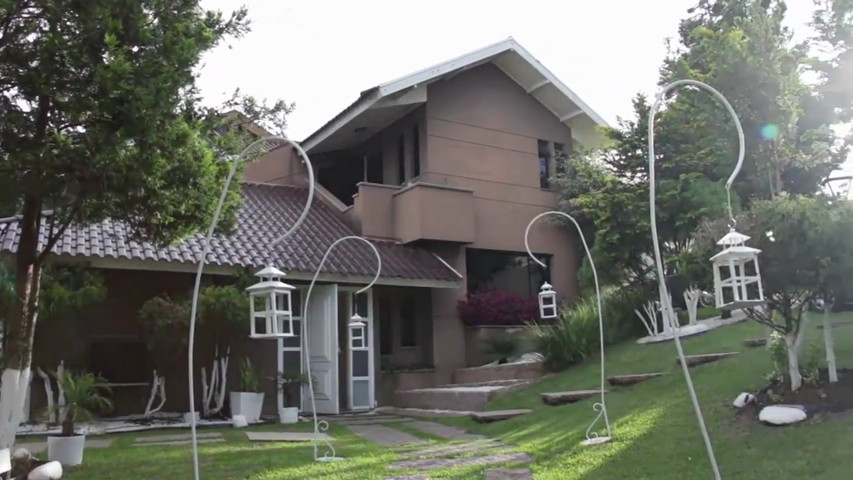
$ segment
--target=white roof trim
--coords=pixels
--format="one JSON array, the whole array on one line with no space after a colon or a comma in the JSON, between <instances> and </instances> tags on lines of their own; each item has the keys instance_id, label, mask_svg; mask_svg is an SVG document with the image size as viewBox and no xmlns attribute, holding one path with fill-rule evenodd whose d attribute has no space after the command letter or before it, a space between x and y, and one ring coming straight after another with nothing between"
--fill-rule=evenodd
<instances>
[{"instance_id":1,"label":"white roof trim","mask_svg":"<svg viewBox=\"0 0 853 480\"><path fill-rule=\"evenodd\" d=\"M302 143L303 148L309 151L382 99L410 88L420 86L442 76L475 67L490 61L502 53L511 51L516 53L546 79L524 89L530 94L536 90L550 84L579 108L579 113L572 113L559 119L563 122L580 114L585 114L598 125L608 126L606 121L516 41L510 37L479 49L382 84L375 88L365 91L360 99L342 112L334 119L316 131Z\"/></svg>"},{"instance_id":2,"label":"white roof trim","mask_svg":"<svg viewBox=\"0 0 853 480\"><path fill-rule=\"evenodd\" d=\"M459 271L454 268L440 256L437 254L433 252L431 252L438 260L454 273L458 276L459 279L463 279L464 277Z\"/></svg>"}]
</instances>

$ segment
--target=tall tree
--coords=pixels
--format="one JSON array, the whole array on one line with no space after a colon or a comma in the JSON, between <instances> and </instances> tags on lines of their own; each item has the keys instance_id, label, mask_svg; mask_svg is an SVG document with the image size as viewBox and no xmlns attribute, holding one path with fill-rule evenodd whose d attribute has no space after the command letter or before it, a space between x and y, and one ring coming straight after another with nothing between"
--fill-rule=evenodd
<instances>
[{"instance_id":1,"label":"tall tree","mask_svg":"<svg viewBox=\"0 0 853 480\"><path fill-rule=\"evenodd\" d=\"M164 245L209 224L228 165L220 155L236 147L236 135L216 130L221 123L218 109L202 107L196 83L200 56L228 38L239 38L248 31L247 11L242 8L228 15L203 9L199 0L0 0L0 209L17 213L20 235L14 269L16 294L8 316L0 408L0 448L12 445L30 372L34 331L38 316L42 267L53 246L70 224L85 224L111 218L126 223L132 235ZM262 104L237 95L232 103L242 103L281 121L291 106L279 102L268 109ZM233 207L240 197L235 187L228 200Z\"/></svg>"}]
</instances>

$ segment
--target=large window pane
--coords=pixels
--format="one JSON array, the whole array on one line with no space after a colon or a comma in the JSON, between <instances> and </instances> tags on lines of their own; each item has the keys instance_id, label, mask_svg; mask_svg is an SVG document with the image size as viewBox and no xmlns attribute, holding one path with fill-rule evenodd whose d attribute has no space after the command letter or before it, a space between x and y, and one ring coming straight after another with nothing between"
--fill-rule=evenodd
<instances>
[{"instance_id":1,"label":"large window pane","mask_svg":"<svg viewBox=\"0 0 853 480\"><path fill-rule=\"evenodd\" d=\"M543 282L550 281L550 255L536 254L538 258L544 262L548 268L544 269L536 263L525 253L508 252L476 249L466 249L467 288L469 293L491 289L496 289L508 291L524 297L530 297L536 295Z\"/></svg>"}]
</instances>

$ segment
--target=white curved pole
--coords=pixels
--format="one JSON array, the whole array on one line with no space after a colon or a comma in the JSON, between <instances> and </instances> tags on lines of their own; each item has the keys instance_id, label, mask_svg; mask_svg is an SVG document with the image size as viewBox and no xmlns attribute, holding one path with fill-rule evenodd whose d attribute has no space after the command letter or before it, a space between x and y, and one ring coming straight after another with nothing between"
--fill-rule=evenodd
<instances>
[{"instance_id":1,"label":"white curved pole","mask_svg":"<svg viewBox=\"0 0 853 480\"><path fill-rule=\"evenodd\" d=\"M725 97L718 91L709 85L696 80L686 79L673 82L665 86L660 92L650 110L648 124L649 178L650 222L658 281L660 298L665 322L673 322L673 336L677 351L695 412L704 441L709 459L716 479L721 479L720 471L715 456L713 447L685 359L682 345L680 339L678 324L671 305L665 281L663 265L656 224L655 191L655 180L654 117L664 100L665 95L670 91L680 86L696 86L708 91L725 106L736 126L739 144L738 160L734 170L726 182L728 212L733 226L735 222L731 201L731 187L743 164L745 152L744 134L739 120L735 111Z\"/></svg>"},{"instance_id":2,"label":"white curved pole","mask_svg":"<svg viewBox=\"0 0 853 480\"><path fill-rule=\"evenodd\" d=\"M318 451L317 442L320 432L328 430L329 426L327 421L318 422L317 412L313 387L313 377L311 371L309 343L309 329L307 325L309 318L309 304L312 291L326 261L335 246L346 240L358 240L368 245L373 251L377 260L377 269L374 277L368 285L358 290L355 294L360 294L371 288L378 279L381 273L382 265L381 257L375 246L365 238L358 236L347 236L338 239L328 247L315 273L307 293L303 309L304 313L303 320L302 334L307 373L314 426L314 436L312 440L314 451L314 459L318 460ZM338 460L333 446L328 441L324 440L329 450L322 456L326 460Z\"/></svg>"},{"instance_id":3,"label":"white curved pole","mask_svg":"<svg viewBox=\"0 0 853 480\"><path fill-rule=\"evenodd\" d=\"M600 438L596 432L591 432L591 430L600 417L604 416L608 441L612 436L612 432L606 407L605 394L605 347L601 296L598 277L594 262L581 228L577 221L567 213L559 211L550 211L539 214L529 222L525 231L524 240L526 250L529 256L538 264L544 268L547 268L545 264L533 255L530 248L528 239L530 230L533 224L542 217L549 215L558 215L567 218L576 228L580 237L592 271L596 293L599 322L600 346L600 402L593 405L593 409L599 412L599 414L587 430L587 442L594 442L596 438Z\"/></svg>"},{"instance_id":4,"label":"white curved pole","mask_svg":"<svg viewBox=\"0 0 853 480\"><path fill-rule=\"evenodd\" d=\"M192 446L194 480L200 480L194 398L194 339L198 299L202 273L210 247L212 236L220 218L221 212L231 183L238 167L253 150L267 142L278 141L289 144L295 148L306 165L309 178L309 192L307 201L301 215L290 229L283 235L275 240L269 245L268 250L290 236L301 226L309 211L314 195L314 180L313 167L306 152L299 144L281 136L268 136L251 143L233 161L221 193L211 224L208 229L196 274L192 301L188 343L188 385Z\"/></svg>"}]
</instances>

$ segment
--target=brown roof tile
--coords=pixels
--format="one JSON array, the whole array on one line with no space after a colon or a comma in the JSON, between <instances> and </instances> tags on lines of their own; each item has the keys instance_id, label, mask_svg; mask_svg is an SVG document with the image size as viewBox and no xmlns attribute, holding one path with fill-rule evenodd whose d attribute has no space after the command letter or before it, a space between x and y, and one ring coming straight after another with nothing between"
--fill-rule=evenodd
<instances>
[{"instance_id":1,"label":"brown roof tile","mask_svg":"<svg viewBox=\"0 0 853 480\"><path fill-rule=\"evenodd\" d=\"M337 239L354 234L335 214L329 206L316 198L302 227L287 240L274 248L270 259L266 258L268 244L283 233L296 221L307 199L307 189L293 187L246 183L242 185L244 202L238 213L236 233L230 236L218 235L212 239L207 265L259 268L270 260L283 271L312 273L316 270L327 248ZM202 249L203 235L197 234L171 246L159 248L150 243L131 240L129 229L122 223L109 220L95 224L69 227L53 249L53 254L67 256L141 260L195 264ZM382 256L382 278L413 280L459 281L458 275L427 250L387 241L372 241ZM375 258L369 247L358 241L340 243L329 257L323 269L323 273L359 276L375 275ZM16 220L0 223L0 253L12 253L16 250L20 234ZM43 228L41 242L45 241L47 233Z\"/></svg>"}]
</instances>

